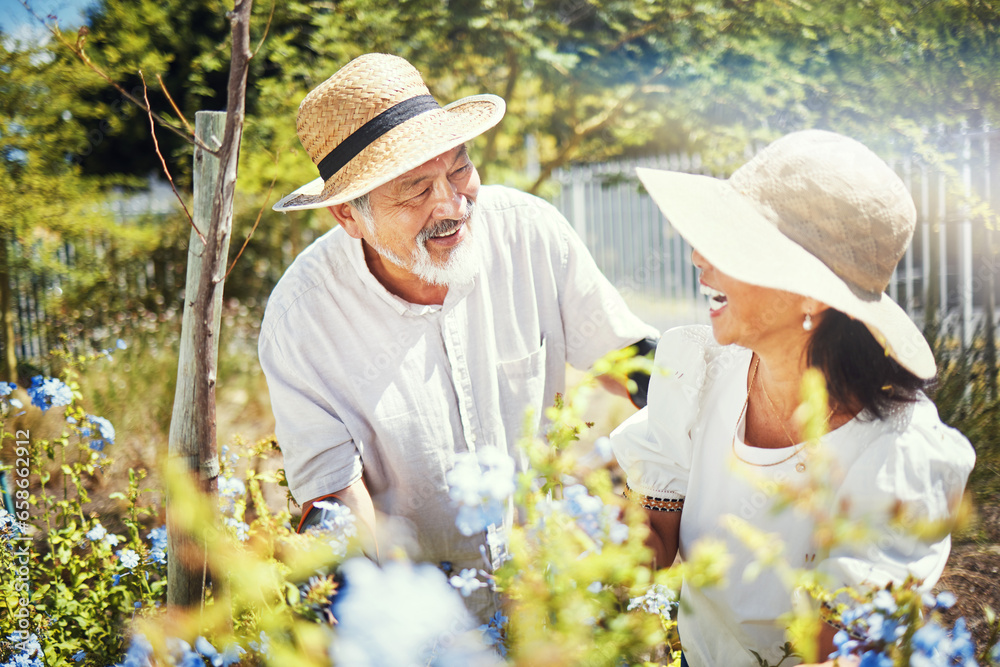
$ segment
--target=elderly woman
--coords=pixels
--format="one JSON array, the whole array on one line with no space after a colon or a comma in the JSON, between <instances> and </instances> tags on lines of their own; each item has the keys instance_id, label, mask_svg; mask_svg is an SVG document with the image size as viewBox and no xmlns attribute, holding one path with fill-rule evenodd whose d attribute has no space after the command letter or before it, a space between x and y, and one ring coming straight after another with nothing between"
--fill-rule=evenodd
<instances>
[{"instance_id":1,"label":"elderly woman","mask_svg":"<svg viewBox=\"0 0 1000 667\"><path fill-rule=\"evenodd\" d=\"M954 513L976 457L966 438L940 421L934 404L922 393L936 373L932 352L918 329L884 291L915 227L915 209L906 188L890 168L859 142L827 131L794 132L772 144L727 180L641 168L638 175L670 223L691 244L703 292L709 297L711 327L682 327L666 332L657 347L656 365L668 372L653 374L647 407L618 427L611 437L615 453L627 476L627 496L647 509L657 567L670 566L679 550L682 559L703 536L723 539L733 557L726 586L702 589L684 582L678 625L686 663L694 667L759 665L751 650L772 665L779 663L787 637L779 619L792 609L791 592L773 571L747 581L742 574L754 557L726 526L733 515L780 539L790 565L817 569L828 575L831 588L881 586L913 576L932 586L941 574L950 550L950 536L934 541L898 527L891 518L945 519ZM827 548L815 537L813 519L792 507L780 508L774 489L804 487L819 473L832 492L829 510L874 527L877 538ZM829 432L817 443L808 443L796 414L804 373L812 367L823 373L829 394ZM818 639L822 657L831 653L834 629L826 626Z\"/></svg>"}]
</instances>

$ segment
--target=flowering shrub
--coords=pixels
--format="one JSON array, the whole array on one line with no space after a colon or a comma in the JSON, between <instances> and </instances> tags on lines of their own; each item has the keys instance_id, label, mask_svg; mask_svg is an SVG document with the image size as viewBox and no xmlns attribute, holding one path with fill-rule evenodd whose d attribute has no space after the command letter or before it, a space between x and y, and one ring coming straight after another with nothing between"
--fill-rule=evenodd
<instances>
[{"instance_id":1,"label":"flowering shrub","mask_svg":"<svg viewBox=\"0 0 1000 667\"><path fill-rule=\"evenodd\" d=\"M841 628L835 637L836 650L831 657L859 656L863 665L890 667L897 665L911 665L915 667L943 667L953 665L970 666L979 664L976 659L974 645L963 618L959 618L950 630L940 623L940 613L955 604L955 596L947 591L936 595L918 592L918 582L911 581L874 592L843 609L838 616ZM984 662L995 663L995 656L983 656Z\"/></svg>"},{"instance_id":2,"label":"flowering shrub","mask_svg":"<svg viewBox=\"0 0 1000 667\"><path fill-rule=\"evenodd\" d=\"M116 434L111 422L88 412L73 381L37 377L27 390L32 408L61 416L64 432L46 440L7 432L16 459L7 471L26 469L30 484L13 498L29 508L24 516L0 510L0 567L7 575L0 583L0 667L76 664L106 667L268 665L494 665L498 664L679 665L680 651L675 620L681 577L703 586L723 585L729 557L717 542L695 544L687 562L664 571L650 571L643 511L621 502L606 468L584 474L571 445L585 427L588 385L547 409L548 437L526 437L521 444L527 466L519 474L509 453L488 448L460 457L448 478L461 532L471 534L504 524L516 508L524 520L509 528L509 552L494 573L469 568L446 575L435 567L388 559L380 568L362 556L355 517L342 505L320 502L321 522L301 536L292 529L288 511L275 512L264 499L264 487L281 483L281 472L267 472L274 442L235 442L221 451L217 497L202 496L187 475L164 470L175 529L204 545L208 570L216 575L201 607L165 613L167 545L158 494L145 489L145 471L131 471L126 487L113 496L124 504L121 518L87 515L87 482L113 457ZM759 558L747 572L770 566L828 603L830 621L841 624L835 657L858 656L864 666L1000 664L1000 648L974 657L964 620L945 627L940 614L952 601L946 593L929 598L912 582L880 591L827 593L781 560L781 550L746 526L733 525ZM461 600L485 589L502 596L504 608L481 626L472 619ZM808 612L794 622L789 652L806 653L818 617ZM0 383L0 412L7 421L26 416L16 387ZM623 377L645 361L620 357L605 359L593 371ZM853 533L831 522L829 533L849 537Z\"/></svg>"}]
</instances>

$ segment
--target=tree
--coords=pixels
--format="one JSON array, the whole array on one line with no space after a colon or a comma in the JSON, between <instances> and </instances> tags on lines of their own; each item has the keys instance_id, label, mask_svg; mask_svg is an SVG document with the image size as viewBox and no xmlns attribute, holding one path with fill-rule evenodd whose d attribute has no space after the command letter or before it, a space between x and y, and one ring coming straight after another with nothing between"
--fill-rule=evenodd
<instances>
[{"instance_id":1,"label":"tree","mask_svg":"<svg viewBox=\"0 0 1000 667\"><path fill-rule=\"evenodd\" d=\"M957 120L1000 122L1000 81L997 77L999 8L981 0L946 0L918 5L908 0L801 2L750 0L450 0L294 0L255 7L252 41L258 50L250 65L246 131L234 232L238 240L248 234L273 180L272 200L317 176L294 134L294 117L301 98L351 58L369 51L393 52L413 61L440 102L486 91L505 97L509 110L504 122L470 147L486 178L542 192L554 171L567 163L681 149L700 152L704 161L723 167L741 162L747 146L799 128L820 127L849 133L873 145L915 145L932 160L941 161L941 149L923 144L928 127ZM225 49L224 26L211 1L104 0L93 8L87 46L95 58L132 86L140 69L147 75L155 108L169 111L172 105L153 82L158 74L185 116L200 108L220 108ZM279 215L266 210L229 287L231 295L250 299L264 296L293 255L331 223L324 211ZM100 86L86 98L101 104L85 121L105 139L82 162L86 174L145 174L153 169L144 113L123 113L122 95ZM165 156L181 184L186 183L190 153L186 144L161 131Z\"/></svg>"},{"instance_id":2,"label":"tree","mask_svg":"<svg viewBox=\"0 0 1000 667\"><path fill-rule=\"evenodd\" d=\"M14 275L23 283L39 282L41 304L53 317L72 298L75 287L107 280L112 262L94 262L95 255L117 245L127 249L149 241L139 228L123 229L114 225L108 210L100 205L102 179L85 175L72 156L86 150L90 140L80 120L87 112L77 96L76 67L55 57L47 47L17 48L0 38L0 144L0 311L2 315L3 350L0 374L7 380L18 379L14 319ZM71 265L56 257L71 247L74 261ZM67 289L49 290L61 283Z\"/></svg>"}]
</instances>

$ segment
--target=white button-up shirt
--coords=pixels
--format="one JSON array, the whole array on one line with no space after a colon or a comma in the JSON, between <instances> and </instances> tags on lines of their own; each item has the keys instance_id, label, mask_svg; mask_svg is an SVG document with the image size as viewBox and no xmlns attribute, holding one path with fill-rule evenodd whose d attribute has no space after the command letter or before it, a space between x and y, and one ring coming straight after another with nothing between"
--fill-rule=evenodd
<instances>
[{"instance_id":1,"label":"white button-up shirt","mask_svg":"<svg viewBox=\"0 0 1000 667\"><path fill-rule=\"evenodd\" d=\"M483 566L480 550L485 535L462 536L455 527L456 510L449 498L446 477L457 453L495 445L515 455L517 439L524 433L526 409L532 409L536 426L543 411L564 388L566 362L583 369L608 352L658 333L635 317L596 266L580 239L554 207L535 197L495 185L481 188L470 228L482 258L480 272L472 285L450 288L442 305L413 305L388 292L369 271L360 242L337 227L316 241L296 259L274 290L267 305L259 345L260 361L266 375L289 488L299 503L342 489L363 478L377 510L412 528L411 556L417 559Z\"/></svg>"}]
</instances>

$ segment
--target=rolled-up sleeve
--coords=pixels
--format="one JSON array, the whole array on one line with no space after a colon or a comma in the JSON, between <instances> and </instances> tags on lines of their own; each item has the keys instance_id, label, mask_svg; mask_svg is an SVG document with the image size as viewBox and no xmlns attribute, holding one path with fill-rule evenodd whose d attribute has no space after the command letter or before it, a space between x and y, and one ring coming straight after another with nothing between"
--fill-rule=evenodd
<instances>
[{"instance_id":1,"label":"rolled-up sleeve","mask_svg":"<svg viewBox=\"0 0 1000 667\"><path fill-rule=\"evenodd\" d=\"M951 543L950 535L931 530L934 522L943 522L954 516L962 497L966 481L975 462L975 454L967 439L957 431L939 422L935 411L932 419L918 417L904 432L887 434L867 448L848 470L834 503L849 521L867 527L865 538L834 547L818 568L830 576L833 587L843 586L880 588L891 582L900 583L910 576L922 582L922 588L929 589L938 581L948 559ZM934 406L924 399L915 411L934 411Z\"/></svg>"},{"instance_id":2,"label":"rolled-up sleeve","mask_svg":"<svg viewBox=\"0 0 1000 667\"><path fill-rule=\"evenodd\" d=\"M273 336L262 336L259 342L259 360L266 377L275 421L275 433L283 456L285 473L290 490L296 501L301 503L320 496L339 491L360 479L363 471L361 454L349 431L335 410L317 389L315 383L318 379L314 368L303 366L304 360L294 354L286 354Z\"/></svg>"},{"instance_id":3,"label":"rolled-up sleeve","mask_svg":"<svg viewBox=\"0 0 1000 667\"><path fill-rule=\"evenodd\" d=\"M629 487L639 494L656 498L678 498L686 495L692 457L692 440L691 431L695 424L708 365L708 353L702 340L685 327L665 332L658 343L655 359L655 368L650 381L648 405L616 428L611 435L612 446L619 464L625 473Z\"/></svg>"}]
</instances>

